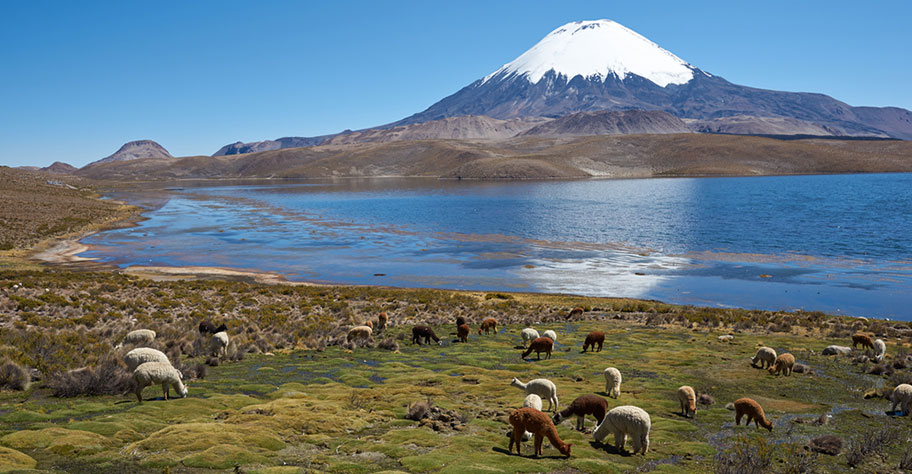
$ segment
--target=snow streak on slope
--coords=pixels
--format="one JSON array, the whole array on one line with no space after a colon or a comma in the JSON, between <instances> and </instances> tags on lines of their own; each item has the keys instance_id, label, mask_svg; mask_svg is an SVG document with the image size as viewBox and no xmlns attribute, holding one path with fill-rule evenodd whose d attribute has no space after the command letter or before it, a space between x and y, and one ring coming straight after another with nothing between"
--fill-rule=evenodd
<instances>
[{"instance_id":1,"label":"snow streak on slope","mask_svg":"<svg viewBox=\"0 0 912 474\"><path fill-rule=\"evenodd\" d=\"M609 75L615 75L622 80L630 73L646 78L661 87L671 84L685 84L693 78L693 71L686 62L635 32L611 20L596 20L569 23L554 30L533 47L517 58L483 79L482 84L496 76L525 76L531 83L538 83L548 71L553 70L559 75L564 75L568 81L578 75L588 78L596 77L604 81Z\"/></svg>"}]
</instances>

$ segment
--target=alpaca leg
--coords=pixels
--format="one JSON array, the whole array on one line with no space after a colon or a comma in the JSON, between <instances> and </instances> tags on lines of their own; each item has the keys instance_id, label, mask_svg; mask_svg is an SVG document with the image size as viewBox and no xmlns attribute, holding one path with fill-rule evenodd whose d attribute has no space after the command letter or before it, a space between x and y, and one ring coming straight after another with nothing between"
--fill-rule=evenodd
<instances>
[{"instance_id":1,"label":"alpaca leg","mask_svg":"<svg viewBox=\"0 0 912 474\"><path fill-rule=\"evenodd\" d=\"M599 342L598 345L599 345L598 350L597 352L601 352L603 343L601 342Z\"/></svg>"},{"instance_id":2,"label":"alpaca leg","mask_svg":"<svg viewBox=\"0 0 912 474\"><path fill-rule=\"evenodd\" d=\"M513 445L515 443L518 455L521 455L520 448L521 443L524 432L523 428L518 426L513 426L513 435L510 440L509 447L509 452L512 452Z\"/></svg>"},{"instance_id":3,"label":"alpaca leg","mask_svg":"<svg viewBox=\"0 0 912 474\"><path fill-rule=\"evenodd\" d=\"M542 447L544 435L540 432L534 434L534 449L536 457L542 455Z\"/></svg>"},{"instance_id":4,"label":"alpaca leg","mask_svg":"<svg viewBox=\"0 0 912 474\"><path fill-rule=\"evenodd\" d=\"M641 434L641 438L642 454L645 456L648 450L649 446L649 442L648 433Z\"/></svg>"},{"instance_id":5,"label":"alpaca leg","mask_svg":"<svg viewBox=\"0 0 912 474\"><path fill-rule=\"evenodd\" d=\"M578 432L579 431L583 431L584 429L584 418L581 416L577 416L577 423L576 423Z\"/></svg>"},{"instance_id":6,"label":"alpaca leg","mask_svg":"<svg viewBox=\"0 0 912 474\"><path fill-rule=\"evenodd\" d=\"M142 403L142 391L144 387L143 386L138 384L135 390L135 393L137 397L139 403Z\"/></svg>"},{"instance_id":7,"label":"alpaca leg","mask_svg":"<svg viewBox=\"0 0 912 474\"><path fill-rule=\"evenodd\" d=\"M615 440L618 450L623 451L626 444L626 433L620 430L615 433Z\"/></svg>"},{"instance_id":8,"label":"alpaca leg","mask_svg":"<svg viewBox=\"0 0 912 474\"><path fill-rule=\"evenodd\" d=\"M554 395L553 394L549 399L549 404L553 399L554 411L556 412L559 406L559 402L557 397L555 393Z\"/></svg>"},{"instance_id":9,"label":"alpaca leg","mask_svg":"<svg viewBox=\"0 0 912 474\"><path fill-rule=\"evenodd\" d=\"M736 425L740 425L740 422L743 415L743 413L739 412L736 411ZM748 422L749 424L749 420L748 418Z\"/></svg>"},{"instance_id":10,"label":"alpaca leg","mask_svg":"<svg viewBox=\"0 0 912 474\"><path fill-rule=\"evenodd\" d=\"M634 434L631 436L632 452L635 455L639 453L641 449L641 438Z\"/></svg>"},{"instance_id":11,"label":"alpaca leg","mask_svg":"<svg viewBox=\"0 0 912 474\"><path fill-rule=\"evenodd\" d=\"M892 406L891 411L895 413L897 405L901 404L900 403L900 401L898 399L894 399Z\"/></svg>"},{"instance_id":12,"label":"alpaca leg","mask_svg":"<svg viewBox=\"0 0 912 474\"><path fill-rule=\"evenodd\" d=\"M168 400L169 392L169 384L168 382L164 382L162 383L162 387L163 395L165 400Z\"/></svg>"}]
</instances>

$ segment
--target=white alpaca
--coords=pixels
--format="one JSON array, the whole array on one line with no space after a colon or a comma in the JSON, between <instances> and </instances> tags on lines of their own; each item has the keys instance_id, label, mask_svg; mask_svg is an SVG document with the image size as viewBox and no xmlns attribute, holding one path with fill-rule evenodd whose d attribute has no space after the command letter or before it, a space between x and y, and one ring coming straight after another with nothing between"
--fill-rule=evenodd
<instances>
[{"instance_id":1,"label":"white alpaca","mask_svg":"<svg viewBox=\"0 0 912 474\"><path fill-rule=\"evenodd\" d=\"M158 362L147 362L138 366L133 373L133 378L136 383L136 387L135 392L139 403L142 403L142 390L146 387L158 383L162 384L163 395L166 401L169 396L169 387L172 385L182 398L187 396L187 389L181 381L181 373L168 363Z\"/></svg>"},{"instance_id":2,"label":"white alpaca","mask_svg":"<svg viewBox=\"0 0 912 474\"><path fill-rule=\"evenodd\" d=\"M760 347L757 351L756 355L751 359L751 365L755 365L759 362L761 368L767 368L773 364L777 358L777 354L774 349L767 347Z\"/></svg>"},{"instance_id":3,"label":"white alpaca","mask_svg":"<svg viewBox=\"0 0 912 474\"><path fill-rule=\"evenodd\" d=\"M595 440L601 442L610 434L614 435L615 443L617 450L623 450L626 443L626 438L630 435L634 454L642 452L645 456L649 446L649 433L651 426L651 421L647 412L635 406L620 406L609 411L602 422L596 429L594 433Z\"/></svg>"},{"instance_id":4,"label":"white alpaca","mask_svg":"<svg viewBox=\"0 0 912 474\"><path fill-rule=\"evenodd\" d=\"M556 332L552 330L547 330L542 333L542 337L546 337L551 339L552 341L556 343Z\"/></svg>"},{"instance_id":5,"label":"white alpaca","mask_svg":"<svg viewBox=\"0 0 912 474\"><path fill-rule=\"evenodd\" d=\"M137 348L130 351L122 358L127 367L128 371L132 372L140 365L147 362L159 362L171 364L170 361L166 355L160 351L152 348Z\"/></svg>"},{"instance_id":6,"label":"white alpaca","mask_svg":"<svg viewBox=\"0 0 912 474\"><path fill-rule=\"evenodd\" d=\"M227 332L223 331L214 334L211 336L209 345L210 351L213 354L217 357L227 356L227 350L229 343L229 338Z\"/></svg>"},{"instance_id":7,"label":"white alpaca","mask_svg":"<svg viewBox=\"0 0 912 474\"><path fill-rule=\"evenodd\" d=\"M542 399L549 399L549 411L556 411L559 405L555 384L547 379L534 379L527 383L522 383L519 379L514 377L510 385L524 390L526 394L536 394Z\"/></svg>"},{"instance_id":8,"label":"white alpaca","mask_svg":"<svg viewBox=\"0 0 912 474\"><path fill-rule=\"evenodd\" d=\"M540 337L538 331L532 328L526 328L521 331L522 342L523 347L526 347L527 343Z\"/></svg>"},{"instance_id":9,"label":"white alpaca","mask_svg":"<svg viewBox=\"0 0 912 474\"><path fill-rule=\"evenodd\" d=\"M729 342L733 341L734 337L733 335L722 335L717 338L719 342Z\"/></svg>"},{"instance_id":10,"label":"white alpaca","mask_svg":"<svg viewBox=\"0 0 912 474\"><path fill-rule=\"evenodd\" d=\"M899 384L894 390L892 396L893 405L890 411L895 412L897 406L900 406L903 416L912 413L912 385L908 384Z\"/></svg>"},{"instance_id":11,"label":"white alpaca","mask_svg":"<svg viewBox=\"0 0 912 474\"><path fill-rule=\"evenodd\" d=\"M886 353L886 347L884 342L880 339L876 339L874 342L875 360L878 362L882 362Z\"/></svg>"},{"instance_id":12,"label":"white alpaca","mask_svg":"<svg viewBox=\"0 0 912 474\"><path fill-rule=\"evenodd\" d=\"M371 327L364 325L360 326L356 326L350 329L347 335L346 341L351 342L356 339L363 342L368 341L371 337L373 331Z\"/></svg>"},{"instance_id":13,"label":"white alpaca","mask_svg":"<svg viewBox=\"0 0 912 474\"><path fill-rule=\"evenodd\" d=\"M606 381L605 391L608 395L608 396L616 399L619 398L620 391L620 387L622 380L621 374L619 370L613 367L609 367L604 370L604 374Z\"/></svg>"},{"instance_id":14,"label":"white alpaca","mask_svg":"<svg viewBox=\"0 0 912 474\"><path fill-rule=\"evenodd\" d=\"M155 331L147 329L140 329L128 332L120 344L116 348L118 349L122 347L126 344L138 345L141 344L149 344L153 342L156 336Z\"/></svg>"},{"instance_id":15,"label":"white alpaca","mask_svg":"<svg viewBox=\"0 0 912 474\"><path fill-rule=\"evenodd\" d=\"M849 354L852 352L852 348L845 346L834 345L830 345L822 351L822 355L840 355Z\"/></svg>"},{"instance_id":16,"label":"white alpaca","mask_svg":"<svg viewBox=\"0 0 912 474\"><path fill-rule=\"evenodd\" d=\"M529 407L534 408L541 411L543 402L540 396L533 393L526 396L523 402L523 408Z\"/></svg>"}]
</instances>

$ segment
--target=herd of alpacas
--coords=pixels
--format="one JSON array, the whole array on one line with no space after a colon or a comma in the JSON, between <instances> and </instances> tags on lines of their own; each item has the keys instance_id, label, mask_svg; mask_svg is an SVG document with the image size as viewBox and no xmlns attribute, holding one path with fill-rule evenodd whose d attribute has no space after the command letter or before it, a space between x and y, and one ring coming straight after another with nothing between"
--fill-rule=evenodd
<instances>
[{"instance_id":1,"label":"herd of alpacas","mask_svg":"<svg viewBox=\"0 0 912 474\"><path fill-rule=\"evenodd\" d=\"M609 409L608 401L599 395L587 394L580 396L560 412L556 385L548 379L540 378L524 382L514 377L510 385L524 391L523 406L510 412L509 452L515 447L519 455L521 441L534 439L534 456L541 456L544 437L563 455L570 456L572 445L562 442L555 427L567 418L576 417L576 429L583 432L586 416L593 416L597 422L592 437L601 444L612 433L616 450L624 451L627 438L631 440L633 454L647 454L651 421L649 414L638 406L626 405ZM142 403L142 390L149 385L161 384L165 401L169 396L169 388L173 387L181 397L187 397L187 388L182 382L182 374L174 368L164 353L148 347L138 347L126 353L123 359L135 382L138 402ZM751 366L768 370L770 374L790 376L795 365L795 357L790 353L777 354L773 348L760 347L750 362ZM541 333L530 327L520 331L524 359L534 351L540 360L542 352L549 359L558 335L551 329ZM742 419L773 432L773 423L765 415L762 407L751 398L739 398L731 406L735 412L735 424L740 425ZM207 320L199 324L200 336L209 338L209 349L213 356L225 356L229 345L228 328L223 324L217 327ZM383 311L377 319L351 328L345 337L348 343L368 342L376 329L380 332L387 326L389 316ZM696 393L692 387L686 385L678 388L676 394L682 416L693 418L696 413ZM893 390L893 413L899 405L903 416L912 413L912 385L902 383ZM609 367L604 370L605 393L609 398L620 399L622 376L619 368ZM854 334L852 338L853 346L873 349L875 361L883 360L886 350L884 342L864 334ZM429 326L415 324L412 328L412 344L442 344L441 340ZM127 344L137 346L151 343L155 338L155 331L139 329L127 333L119 347ZM605 332L593 331L584 338L583 351L601 352L605 339ZM464 318L458 317L456 321L456 333L459 342L467 342L471 329ZM480 324L478 335L496 333L497 321L488 317ZM822 355L847 354L852 348L841 346L828 346ZM548 411L555 412L551 418L543 410L543 399L548 401ZM732 334L718 337L719 342L732 342ZM575 308L571 314L581 314L583 309Z\"/></svg>"}]
</instances>

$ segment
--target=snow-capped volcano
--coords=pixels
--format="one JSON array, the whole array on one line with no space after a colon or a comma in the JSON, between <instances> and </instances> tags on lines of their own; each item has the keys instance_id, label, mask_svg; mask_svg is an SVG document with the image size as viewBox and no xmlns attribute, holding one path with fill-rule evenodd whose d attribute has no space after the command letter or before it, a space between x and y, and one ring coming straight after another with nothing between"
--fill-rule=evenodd
<instances>
[{"instance_id":1,"label":"snow-capped volcano","mask_svg":"<svg viewBox=\"0 0 912 474\"><path fill-rule=\"evenodd\" d=\"M639 34L611 20L596 20L569 23L554 30L533 47L514 60L483 79L482 85L495 77L522 76L533 84L538 83L550 71L569 80L577 76L589 79L604 80L612 75L623 81L630 73L647 79L661 87L671 84L685 84L693 78L693 70L686 62Z\"/></svg>"},{"instance_id":2,"label":"snow-capped volcano","mask_svg":"<svg viewBox=\"0 0 912 474\"><path fill-rule=\"evenodd\" d=\"M768 123L770 117L779 123L799 123L803 129L823 130L826 134L889 137L912 139L912 111L895 108L854 107L822 94L785 92L759 89L730 83L720 76L704 72L630 29L610 20L571 22L552 31L530 49L495 71L434 104L424 111L383 127L413 124L464 115L482 115L500 119L528 117L560 117L579 112L635 109L664 111L684 120L722 122L737 117L739 122Z\"/></svg>"}]
</instances>

